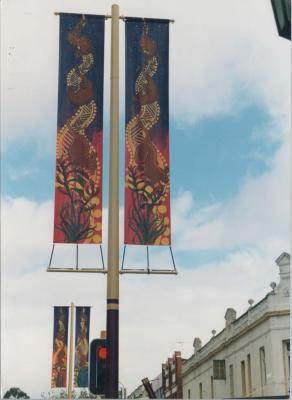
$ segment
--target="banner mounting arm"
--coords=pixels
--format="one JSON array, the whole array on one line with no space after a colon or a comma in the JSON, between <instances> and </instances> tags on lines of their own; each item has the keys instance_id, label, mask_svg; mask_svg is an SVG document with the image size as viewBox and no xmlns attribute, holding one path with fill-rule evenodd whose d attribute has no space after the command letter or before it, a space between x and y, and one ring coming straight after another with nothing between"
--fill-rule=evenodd
<instances>
[{"instance_id":1,"label":"banner mounting arm","mask_svg":"<svg viewBox=\"0 0 292 400\"><path fill-rule=\"evenodd\" d=\"M130 17L123 16L119 16L119 19L123 20L124 22ZM107 14L105 15L104 16L104 17L107 21L107 19L111 19L112 17L111 15ZM171 23L175 23L175 21L176 20L172 19L167 20ZM59 15L62 13L58 12L54 12L54 15L58 16ZM83 17L82 18L84 19L84 14L82 14Z\"/></svg>"}]
</instances>

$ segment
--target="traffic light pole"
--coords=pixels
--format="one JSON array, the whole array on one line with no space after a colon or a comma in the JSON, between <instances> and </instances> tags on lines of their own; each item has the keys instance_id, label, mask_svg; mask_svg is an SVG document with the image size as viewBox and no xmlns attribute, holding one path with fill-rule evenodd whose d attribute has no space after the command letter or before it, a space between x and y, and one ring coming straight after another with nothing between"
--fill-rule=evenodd
<instances>
[{"instance_id":1,"label":"traffic light pole","mask_svg":"<svg viewBox=\"0 0 292 400\"><path fill-rule=\"evenodd\" d=\"M118 369L119 365L118 361L119 349L119 5L112 5L111 26L111 68L110 111L110 149L109 172L109 201L108 234L107 291L107 351L106 368L105 397L108 399L118 399Z\"/></svg>"}]
</instances>

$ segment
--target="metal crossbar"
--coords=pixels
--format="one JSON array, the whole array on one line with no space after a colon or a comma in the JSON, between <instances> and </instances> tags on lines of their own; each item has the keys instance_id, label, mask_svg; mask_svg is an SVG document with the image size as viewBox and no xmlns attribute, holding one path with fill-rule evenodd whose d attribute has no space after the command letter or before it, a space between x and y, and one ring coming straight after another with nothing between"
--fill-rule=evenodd
<instances>
[{"instance_id":1,"label":"metal crossbar","mask_svg":"<svg viewBox=\"0 0 292 400\"><path fill-rule=\"evenodd\" d=\"M99 268L78 268L78 269L70 267L48 267L47 270L47 272L64 272L83 273L100 273L107 274L107 270Z\"/></svg>"},{"instance_id":2,"label":"metal crossbar","mask_svg":"<svg viewBox=\"0 0 292 400\"><path fill-rule=\"evenodd\" d=\"M127 274L125 273L132 274L160 274L177 275L178 273L175 264L175 262L171 246L169 246L172 262L172 269L168 269L152 268L150 266L150 261L149 246L146 246L146 250L147 264L146 269L144 268L137 268L125 267L125 261L126 249L127 245L124 245L123 255L122 260L122 266L120 270L120 274Z\"/></svg>"},{"instance_id":3,"label":"metal crossbar","mask_svg":"<svg viewBox=\"0 0 292 400\"><path fill-rule=\"evenodd\" d=\"M104 260L102 248L101 244L99 247L100 249L100 253L102 264L102 268L96 268L80 267L79 264L79 253L78 244L76 244L76 263L75 267L68 267L52 266L52 262L55 248L55 242L52 247L52 249L50 257L49 264L47 268L47 272L70 272L77 273L75 272L82 273L101 273L106 274L107 272L104 265Z\"/></svg>"},{"instance_id":4,"label":"metal crossbar","mask_svg":"<svg viewBox=\"0 0 292 400\"><path fill-rule=\"evenodd\" d=\"M151 268L150 263L150 257L149 246L146 246L146 268L133 268L125 266L125 261L126 249L127 245L124 245L122 261L122 266L118 273L123 274L146 274L177 275L178 273L176 267L174 258L171 246L168 247L170 252L172 263L172 269ZM102 268L97 268L79 267L79 251L78 244L76 244L76 263L75 267L70 267L52 266L53 259L55 247L55 243L54 242L52 249L50 257L49 264L47 268L47 272L59 272L82 273L98 273L107 274L106 268L105 270L103 253L101 244L99 247L100 249L100 253L102 264Z\"/></svg>"}]
</instances>

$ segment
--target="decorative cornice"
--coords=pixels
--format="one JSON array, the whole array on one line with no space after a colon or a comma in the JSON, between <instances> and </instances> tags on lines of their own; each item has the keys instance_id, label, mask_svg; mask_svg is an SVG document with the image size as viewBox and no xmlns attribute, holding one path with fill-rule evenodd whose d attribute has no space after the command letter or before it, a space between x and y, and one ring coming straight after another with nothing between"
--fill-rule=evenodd
<instances>
[{"instance_id":1,"label":"decorative cornice","mask_svg":"<svg viewBox=\"0 0 292 400\"><path fill-rule=\"evenodd\" d=\"M214 350L209 352L206 356L192 365L186 370L182 372L182 377L184 377L194 370L207 361L212 358L242 336L270 318L277 316L283 316L290 315L290 311L288 308L287 310L275 311L266 312L265 314L256 321L247 326L233 336L228 339ZM222 334L227 329L225 329L219 333ZM188 361L191 359L187 360ZM184 370L184 365L183 368Z\"/></svg>"},{"instance_id":2,"label":"decorative cornice","mask_svg":"<svg viewBox=\"0 0 292 400\"><path fill-rule=\"evenodd\" d=\"M286 263L283 265L287 265L290 264L290 255L288 253L284 252L275 260L275 261L278 266L282 265L282 263L286 258Z\"/></svg>"}]
</instances>

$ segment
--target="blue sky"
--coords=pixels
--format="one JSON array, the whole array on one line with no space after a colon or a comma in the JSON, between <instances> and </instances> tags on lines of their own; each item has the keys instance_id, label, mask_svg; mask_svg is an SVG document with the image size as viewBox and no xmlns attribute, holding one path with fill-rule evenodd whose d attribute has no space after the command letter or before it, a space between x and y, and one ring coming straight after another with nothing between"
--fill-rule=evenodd
<instances>
[{"instance_id":1,"label":"blue sky","mask_svg":"<svg viewBox=\"0 0 292 400\"><path fill-rule=\"evenodd\" d=\"M171 173L172 193L177 194L180 188L189 188L193 193L199 207L214 202L223 202L229 200L239 191L242 184L247 177L261 175L269 166L267 161L275 152L279 146L279 141L267 141L264 136L256 137L254 133L258 130L268 130L273 122L265 109L257 104L249 104L232 114L220 115L210 118L203 118L194 124L182 124L181 120L172 118L170 123L171 141L170 155L172 168ZM51 124L49 128L44 126L46 144L38 140L25 140L8 143L4 142L2 165L2 195L13 197L24 196L35 201L44 201L54 197L55 152L55 135ZM109 134L108 123L105 123L104 154L104 177L106 186L108 178L108 156ZM121 205L123 205L123 130L124 122L121 118L121 129L120 141L121 145L120 180L121 192L120 190ZM105 205L107 202L107 191L104 195Z\"/></svg>"},{"instance_id":2,"label":"blue sky","mask_svg":"<svg viewBox=\"0 0 292 400\"><path fill-rule=\"evenodd\" d=\"M183 357L191 356L193 336L200 336L204 343L210 339L212 329L219 331L223 328L226 307L234 307L239 314L247 310L249 297L258 302L267 292L271 281L278 282L278 271L273 261L290 246L290 42L278 37L270 4L267 0L182 0L179 4L173 0L148 0L146 4L132 0L118 0L122 15L176 19L176 23L170 26L170 142L172 227L173 249L179 273L177 277L121 276L121 330L120 379L130 392L144 376L155 377L160 371L160 365L176 350L183 350ZM68 305L72 300L76 305L91 304L93 308L91 339L105 326L105 277L79 276L48 274L46 268L52 246L57 94L58 48L58 20L53 11L96 13L96 0L54 0L40 3L36 0L3 0L2 5L2 28L1 93L3 105L1 117L2 237L2 369L2 391L16 385L35 397L49 389L50 381L52 331L52 304ZM104 248L106 254L108 169L109 35L110 20L106 23L104 135ZM123 27L121 21L120 196L120 218L123 223L123 170L124 84ZM72 248L66 245L57 249L57 263L72 264ZM169 265L169 254L156 248L152 251L153 263L160 266ZM129 257L129 263L143 265L145 260L141 252L133 250ZM95 249L83 248L83 264L95 262ZM98 3L98 14L109 14L111 2L103 0ZM15 369L14 360L16 355L25 361ZM39 349L38 353L30 351L36 342ZM136 316L143 309L144 320ZM186 342L183 348L175 342ZM143 354L144 364L139 363Z\"/></svg>"}]
</instances>

